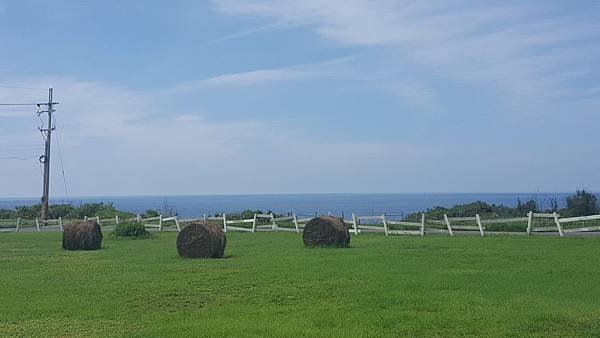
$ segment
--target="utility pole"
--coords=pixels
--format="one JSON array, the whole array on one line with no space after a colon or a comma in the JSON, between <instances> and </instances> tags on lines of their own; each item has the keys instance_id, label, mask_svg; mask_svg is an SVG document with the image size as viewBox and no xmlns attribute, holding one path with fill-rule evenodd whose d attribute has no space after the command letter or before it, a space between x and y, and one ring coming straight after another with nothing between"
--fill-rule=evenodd
<instances>
[{"instance_id":1,"label":"utility pole","mask_svg":"<svg viewBox=\"0 0 600 338\"><path fill-rule=\"evenodd\" d=\"M51 135L55 127L52 127L52 113L54 112L53 105L56 104L53 100L53 88L48 88L48 97L47 110L39 112L38 115L44 112L47 112L48 116L48 125L46 129L40 129L40 132L45 133L45 154L39 160L44 164L43 187L43 194L41 200L41 219L46 226L49 214L49 183L50 175ZM39 107L42 104L38 104Z\"/></svg>"},{"instance_id":2,"label":"utility pole","mask_svg":"<svg viewBox=\"0 0 600 338\"><path fill-rule=\"evenodd\" d=\"M44 225L47 225L49 206L48 208L49 200L49 189L50 167L50 157L51 133L56 129L52 125L52 113L56 111L52 108L59 103L53 101L53 88L48 88L48 102L38 103L0 103L0 106L38 106L38 111L37 113L38 117L43 113L48 113L48 128L38 128L43 135L45 140L45 151L44 155L40 156L39 161L44 164L44 170L43 195L41 199L41 218ZM41 106L46 106L48 110L40 110ZM24 89L21 87L7 87L10 88L19 88ZM39 89L37 88L24 88L27 89Z\"/></svg>"}]
</instances>

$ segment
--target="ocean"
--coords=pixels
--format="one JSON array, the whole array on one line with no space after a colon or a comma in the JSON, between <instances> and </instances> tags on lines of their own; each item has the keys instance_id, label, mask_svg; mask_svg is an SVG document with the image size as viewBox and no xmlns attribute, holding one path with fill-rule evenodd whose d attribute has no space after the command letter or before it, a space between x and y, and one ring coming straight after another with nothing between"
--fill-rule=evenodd
<instances>
[{"instance_id":1,"label":"ocean","mask_svg":"<svg viewBox=\"0 0 600 338\"><path fill-rule=\"evenodd\" d=\"M397 193L375 194L361 193L351 194L342 193L338 194L267 194L245 195L195 195L173 196L113 196L97 197L51 198L51 203L70 203L75 205L100 202L111 203L118 209L135 213L143 213L146 209L167 210L175 210L180 217L198 217L204 214L215 214L239 212L248 209L266 211L270 210L276 213L294 212L299 215L329 214L349 216L352 212L358 215L380 215L384 213L400 216L438 206L449 207L458 204L481 201L493 204L502 204L508 206L516 206L518 199L525 201L533 198L541 207L549 207L551 198L557 198L560 207L565 206L565 200L569 193ZM39 198L0 198L0 209L39 203Z\"/></svg>"}]
</instances>

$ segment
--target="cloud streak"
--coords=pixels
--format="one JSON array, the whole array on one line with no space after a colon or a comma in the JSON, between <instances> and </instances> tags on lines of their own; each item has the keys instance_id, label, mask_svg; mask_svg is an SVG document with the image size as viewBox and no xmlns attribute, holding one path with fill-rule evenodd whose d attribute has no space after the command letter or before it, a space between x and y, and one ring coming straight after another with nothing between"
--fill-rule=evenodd
<instances>
[{"instance_id":1,"label":"cloud streak","mask_svg":"<svg viewBox=\"0 0 600 338\"><path fill-rule=\"evenodd\" d=\"M224 74L209 78L194 81L190 81L177 84L169 90L173 93L187 93L217 88L250 86L255 85L295 80L309 77L311 74L301 71L286 69L263 69L237 73Z\"/></svg>"},{"instance_id":2,"label":"cloud streak","mask_svg":"<svg viewBox=\"0 0 600 338\"><path fill-rule=\"evenodd\" d=\"M226 35L207 41L200 43L199 46L208 46L228 41L233 40L244 38L255 34L274 31L274 30L285 29L293 27L293 25L283 22L274 22L276 23L271 23L257 27Z\"/></svg>"},{"instance_id":3,"label":"cloud streak","mask_svg":"<svg viewBox=\"0 0 600 338\"><path fill-rule=\"evenodd\" d=\"M563 17L559 9L549 5L504 4L493 5L470 1L447 1L443 2L342 0L322 1L269 1L214 0L216 8L224 13L270 18L309 26L324 38L342 45L381 47L398 53L398 62L389 64L390 67L407 67L407 62L432 72L438 77L464 83L482 84L496 91L500 99L513 111L543 111L552 108L566 96L573 100L579 97L579 90L572 90L572 82L592 73L598 75L590 60L600 58L600 26L596 21L577 17ZM407 87L400 83L397 92L405 91ZM382 86L388 90L395 82L391 80L388 86ZM423 88L422 82L415 89Z\"/></svg>"},{"instance_id":4,"label":"cloud streak","mask_svg":"<svg viewBox=\"0 0 600 338\"><path fill-rule=\"evenodd\" d=\"M345 72L340 69L350 62L352 58L346 57L315 63L310 63L278 68L252 70L243 72L223 74L198 80L177 83L166 91L172 94L181 94L214 89L224 89L234 87L242 87L277 83L320 78L337 77L343 77Z\"/></svg>"},{"instance_id":5,"label":"cloud streak","mask_svg":"<svg viewBox=\"0 0 600 338\"><path fill-rule=\"evenodd\" d=\"M394 141L325 140L309 130L296 129L286 124L264 121L212 122L199 114L173 111L169 114L160 115L155 95L125 88L67 78L45 78L20 82L24 85L47 86L50 82L60 89L56 94L61 104L57 113L57 130L63 150L65 169L71 194L82 196L149 194L325 192L472 191L534 191L541 185L550 190L568 190L573 188L568 180L555 183L554 178L565 173L568 168L554 166L555 158L569 158L570 164L579 168L582 175L593 175L598 161L585 148L556 147L552 156L532 156L528 153L515 152L512 145L497 146L492 153L487 145L414 143ZM2 181L2 194L12 197L38 194L41 180L38 163L34 157L29 161L5 161L0 168L0 177L10 177L10 181ZM9 133L0 133L0 144L41 142L34 124ZM54 165L51 186L53 195L60 195L62 184L58 166ZM545 172L542 176L523 175L523 170ZM89 102L104 103L95 106ZM33 116L26 120L36 122Z\"/></svg>"}]
</instances>

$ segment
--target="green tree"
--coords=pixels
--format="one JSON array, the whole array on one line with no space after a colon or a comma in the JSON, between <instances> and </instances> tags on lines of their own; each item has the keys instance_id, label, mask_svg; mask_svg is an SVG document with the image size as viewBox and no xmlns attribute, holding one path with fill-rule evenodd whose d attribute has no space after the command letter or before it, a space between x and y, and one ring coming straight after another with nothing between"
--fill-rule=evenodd
<instances>
[{"instance_id":1,"label":"green tree","mask_svg":"<svg viewBox=\"0 0 600 338\"><path fill-rule=\"evenodd\" d=\"M14 210L6 209L0 209L0 219L14 219L18 217L17 214L18 213Z\"/></svg>"},{"instance_id":2,"label":"green tree","mask_svg":"<svg viewBox=\"0 0 600 338\"><path fill-rule=\"evenodd\" d=\"M146 218L157 217L161 214L156 210L150 209L148 209L141 215L142 218Z\"/></svg>"},{"instance_id":3,"label":"green tree","mask_svg":"<svg viewBox=\"0 0 600 338\"><path fill-rule=\"evenodd\" d=\"M600 213L600 207L597 196L584 190L580 190L578 189L574 195L567 197L567 205L566 210L562 213L572 216L584 216L598 214Z\"/></svg>"},{"instance_id":4,"label":"green tree","mask_svg":"<svg viewBox=\"0 0 600 338\"><path fill-rule=\"evenodd\" d=\"M530 211L537 212L538 210L537 202L535 200L531 199L523 203L520 199L518 199L517 208L516 206L517 212L517 213L522 214L528 213Z\"/></svg>"}]
</instances>

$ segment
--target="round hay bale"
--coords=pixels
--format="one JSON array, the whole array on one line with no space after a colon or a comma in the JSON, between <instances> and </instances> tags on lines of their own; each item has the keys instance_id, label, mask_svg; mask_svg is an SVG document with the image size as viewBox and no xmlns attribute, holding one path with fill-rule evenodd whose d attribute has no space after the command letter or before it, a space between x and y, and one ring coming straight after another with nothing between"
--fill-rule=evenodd
<instances>
[{"instance_id":1,"label":"round hay bale","mask_svg":"<svg viewBox=\"0 0 600 338\"><path fill-rule=\"evenodd\" d=\"M311 246L348 247L350 240L350 233L344 221L340 218L329 216L322 216L311 219L305 226L303 232L303 241L306 246Z\"/></svg>"},{"instance_id":2,"label":"round hay bale","mask_svg":"<svg viewBox=\"0 0 600 338\"><path fill-rule=\"evenodd\" d=\"M82 221L80 222L75 222L65 225L63 229L63 239L62 243L63 249L70 250L96 250L100 249L103 236L99 224L95 221Z\"/></svg>"},{"instance_id":3,"label":"round hay bale","mask_svg":"<svg viewBox=\"0 0 600 338\"><path fill-rule=\"evenodd\" d=\"M205 221L198 221L190 224L181 231L176 240L178 253L181 257L192 258L218 258L223 257L226 244L226 238L222 229L218 226Z\"/></svg>"}]
</instances>

